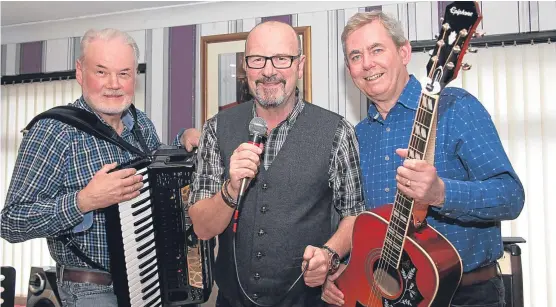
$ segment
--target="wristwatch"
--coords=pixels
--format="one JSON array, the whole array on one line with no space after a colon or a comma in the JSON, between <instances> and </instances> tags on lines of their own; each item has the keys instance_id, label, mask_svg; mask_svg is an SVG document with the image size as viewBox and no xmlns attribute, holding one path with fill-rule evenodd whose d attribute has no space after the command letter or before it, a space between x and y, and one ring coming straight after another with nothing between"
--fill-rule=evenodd
<instances>
[{"instance_id":1,"label":"wristwatch","mask_svg":"<svg viewBox=\"0 0 556 307\"><path fill-rule=\"evenodd\" d=\"M326 250L330 255L329 269L328 274L331 275L335 273L338 269L340 264L340 258L338 253L331 248L324 244L322 248Z\"/></svg>"}]
</instances>

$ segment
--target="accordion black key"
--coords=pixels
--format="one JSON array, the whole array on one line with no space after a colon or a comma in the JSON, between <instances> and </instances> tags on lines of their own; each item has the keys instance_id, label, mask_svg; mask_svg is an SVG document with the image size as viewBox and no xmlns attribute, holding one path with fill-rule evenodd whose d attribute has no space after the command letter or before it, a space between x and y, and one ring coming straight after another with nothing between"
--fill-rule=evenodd
<instances>
[{"instance_id":1,"label":"accordion black key","mask_svg":"<svg viewBox=\"0 0 556 307\"><path fill-rule=\"evenodd\" d=\"M208 300L211 294L213 282L211 270L214 262L214 240L204 241L197 238L193 230L192 224L185 209L192 173L195 168L195 155L177 147L165 146L154 153L151 157L135 160L118 168L135 168L143 177L144 185L139 196L131 200L105 208L106 226L111 263L110 267L115 293L120 307L151 306L183 306L193 304L200 304Z\"/></svg>"}]
</instances>

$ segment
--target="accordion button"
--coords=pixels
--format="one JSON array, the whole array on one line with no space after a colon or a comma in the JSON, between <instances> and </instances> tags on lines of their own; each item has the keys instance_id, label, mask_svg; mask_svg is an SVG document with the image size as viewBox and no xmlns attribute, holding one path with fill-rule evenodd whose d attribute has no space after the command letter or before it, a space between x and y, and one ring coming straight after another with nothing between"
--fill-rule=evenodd
<instances>
[{"instance_id":1,"label":"accordion button","mask_svg":"<svg viewBox=\"0 0 556 307\"><path fill-rule=\"evenodd\" d=\"M266 233L265 232L263 229L259 229L258 233L256 233L260 236L262 236Z\"/></svg>"},{"instance_id":2,"label":"accordion button","mask_svg":"<svg viewBox=\"0 0 556 307\"><path fill-rule=\"evenodd\" d=\"M255 273L254 275L254 279L257 280L261 279L260 278L260 274L259 273Z\"/></svg>"},{"instance_id":3,"label":"accordion button","mask_svg":"<svg viewBox=\"0 0 556 307\"><path fill-rule=\"evenodd\" d=\"M253 299L256 300L258 299L258 294L256 293L255 292L252 296Z\"/></svg>"},{"instance_id":4,"label":"accordion button","mask_svg":"<svg viewBox=\"0 0 556 307\"><path fill-rule=\"evenodd\" d=\"M266 206L262 206L260 210L261 213L265 214L268 210Z\"/></svg>"},{"instance_id":5,"label":"accordion button","mask_svg":"<svg viewBox=\"0 0 556 307\"><path fill-rule=\"evenodd\" d=\"M264 191L265 190L268 189L268 184L266 183L264 183L262 187Z\"/></svg>"},{"instance_id":6,"label":"accordion button","mask_svg":"<svg viewBox=\"0 0 556 307\"><path fill-rule=\"evenodd\" d=\"M261 259L264 255L263 253L259 251L256 255L257 259Z\"/></svg>"}]
</instances>

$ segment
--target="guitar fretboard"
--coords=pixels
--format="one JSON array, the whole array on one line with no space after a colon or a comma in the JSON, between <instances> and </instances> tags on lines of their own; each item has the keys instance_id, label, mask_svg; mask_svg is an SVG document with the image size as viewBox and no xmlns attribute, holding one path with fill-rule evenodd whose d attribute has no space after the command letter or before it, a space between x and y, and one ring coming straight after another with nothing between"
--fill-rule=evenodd
<instances>
[{"instance_id":1,"label":"guitar fretboard","mask_svg":"<svg viewBox=\"0 0 556 307\"><path fill-rule=\"evenodd\" d=\"M411 220L411 216L414 200L406 196L398 190L395 199L389 225L387 230L381 257L385 261L393 268L398 268L408 227ZM408 158L421 160L425 159L425 155L430 134L433 125L433 121L436 104L436 98L422 93L413 126L408 148Z\"/></svg>"}]
</instances>

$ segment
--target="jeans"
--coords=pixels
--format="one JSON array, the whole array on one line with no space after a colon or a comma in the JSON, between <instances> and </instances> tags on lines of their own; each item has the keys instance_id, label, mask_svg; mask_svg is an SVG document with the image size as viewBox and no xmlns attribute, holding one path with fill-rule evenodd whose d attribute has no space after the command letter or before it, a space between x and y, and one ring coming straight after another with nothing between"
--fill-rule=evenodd
<instances>
[{"instance_id":1,"label":"jeans","mask_svg":"<svg viewBox=\"0 0 556 307\"><path fill-rule=\"evenodd\" d=\"M113 286L107 286L88 283L78 283L67 281L59 281L58 279L57 284L60 298L63 307L96 307L100 306L107 307L118 307L117 299L113 291Z\"/></svg>"},{"instance_id":2,"label":"jeans","mask_svg":"<svg viewBox=\"0 0 556 307\"><path fill-rule=\"evenodd\" d=\"M456 292L451 303L451 307L505 307L505 288L501 276L497 276L489 280L469 286L461 286Z\"/></svg>"}]
</instances>

